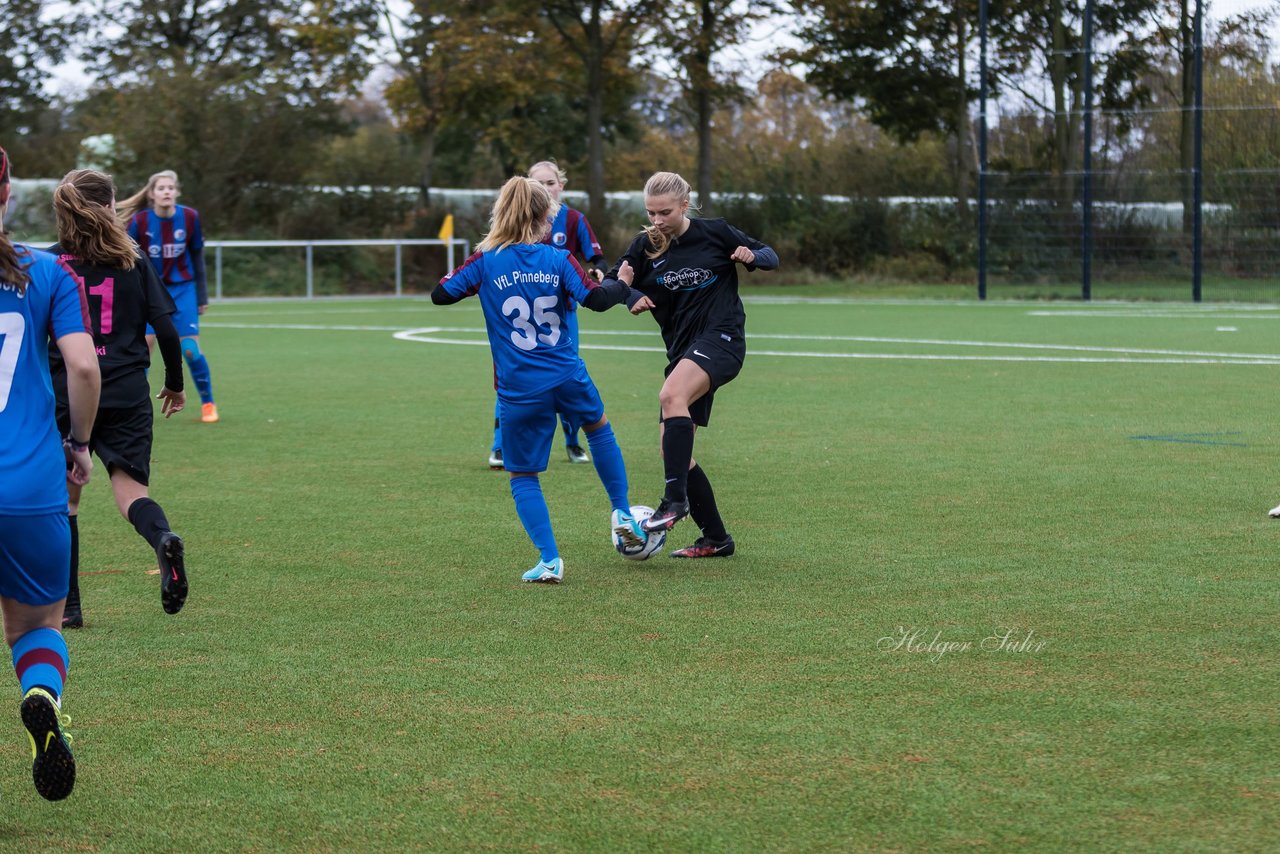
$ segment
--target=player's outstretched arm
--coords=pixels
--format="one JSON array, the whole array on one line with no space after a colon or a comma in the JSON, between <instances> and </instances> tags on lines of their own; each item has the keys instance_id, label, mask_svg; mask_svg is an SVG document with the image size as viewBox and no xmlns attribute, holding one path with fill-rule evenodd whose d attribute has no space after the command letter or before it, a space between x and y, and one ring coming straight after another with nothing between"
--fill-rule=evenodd
<instances>
[{"instance_id":1,"label":"player's outstretched arm","mask_svg":"<svg viewBox=\"0 0 1280 854\"><path fill-rule=\"evenodd\" d=\"M455 296L446 289L443 283L439 283L430 294L433 304L438 305L450 305L458 302L466 296Z\"/></svg>"}]
</instances>

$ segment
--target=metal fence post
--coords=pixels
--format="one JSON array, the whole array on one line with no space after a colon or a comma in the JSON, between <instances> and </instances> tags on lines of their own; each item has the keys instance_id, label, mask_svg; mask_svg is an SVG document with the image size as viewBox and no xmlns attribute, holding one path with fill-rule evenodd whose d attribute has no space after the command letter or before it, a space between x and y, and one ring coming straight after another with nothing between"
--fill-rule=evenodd
<instances>
[{"instance_id":1,"label":"metal fence post","mask_svg":"<svg viewBox=\"0 0 1280 854\"><path fill-rule=\"evenodd\" d=\"M223 271L222 262L222 248L220 245L215 248L215 298L220 300L223 295L223 279L222 275Z\"/></svg>"},{"instance_id":2,"label":"metal fence post","mask_svg":"<svg viewBox=\"0 0 1280 854\"><path fill-rule=\"evenodd\" d=\"M987 267L988 215L987 192L988 143L987 106L987 80L988 18L988 0L979 0L980 58L979 81L979 102L980 108L979 123L978 206L978 300L985 300L987 296Z\"/></svg>"},{"instance_id":3,"label":"metal fence post","mask_svg":"<svg viewBox=\"0 0 1280 854\"><path fill-rule=\"evenodd\" d=\"M306 297L311 300L314 296L313 267L313 244L309 241L306 246Z\"/></svg>"},{"instance_id":4,"label":"metal fence post","mask_svg":"<svg viewBox=\"0 0 1280 854\"><path fill-rule=\"evenodd\" d=\"M395 297L402 297L402 244L398 239L394 247L395 255Z\"/></svg>"}]
</instances>

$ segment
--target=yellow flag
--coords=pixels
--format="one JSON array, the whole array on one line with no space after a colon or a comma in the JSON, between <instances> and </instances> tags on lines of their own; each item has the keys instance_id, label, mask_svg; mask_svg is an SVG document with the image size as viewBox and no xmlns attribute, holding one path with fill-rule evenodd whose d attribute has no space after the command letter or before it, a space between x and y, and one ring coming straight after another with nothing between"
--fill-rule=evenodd
<instances>
[{"instance_id":1,"label":"yellow flag","mask_svg":"<svg viewBox=\"0 0 1280 854\"><path fill-rule=\"evenodd\" d=\"M452 213L446 215L439 232L438 237L441 240L452 240L454 236L454 219Z\"/></svg>"}]
</instances>

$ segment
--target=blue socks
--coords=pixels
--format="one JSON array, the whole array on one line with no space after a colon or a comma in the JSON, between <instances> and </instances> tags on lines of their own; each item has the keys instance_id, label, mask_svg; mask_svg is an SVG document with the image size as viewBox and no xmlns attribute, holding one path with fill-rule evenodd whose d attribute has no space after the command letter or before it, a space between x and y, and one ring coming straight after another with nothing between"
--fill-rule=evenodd
<instances>
[{"instance_id":1,"label":"blue socks","mask_svg":"<svg viewBox=\"0 0 1280 854\"><path fill-rule=\"evenodd\" d=\"M501 450L500 410L500 401L495 402L494 417L494 432L493 443L491 447L491 451L496 451Z\"/></svg>"},{"instance_id":2,"label":"blue socks","mask_svg":"<svg viewBox=\"0 0 1280 854\"><path fill-rule=\"evenodd\" d=\"M197 388L202 403L212 403L214 399L212 390L211 375L207 361L199 349L198 341L194 338L182 338L182 345L183 355Z\"/></svg>"},{"instance_id":3,"label":"blue socks","mask_svg":"<svg viewBox=\"0 0 1280 854\"><path fill-rule=\"evenodd\" d=\"M518 516L533 544L540 552L542 562L549 562L559 557L548 510L538 476L534 474L513 476L510 480L510 487L515 503Z\"/></svg>"},{"instance_id":4,"label":"blue socks","mask_svg":"<svg viewBox=\"0 0 1280 854\"><path fill-rule=\"evenodd\" d=\"M44 687L56 698L60 698L69 666L69 659L67 646L61 633L55 629L42 627L28 632L18 639L12 650L12 661L24 696L33 687Z\"/></svg>"},{"instance_id":5,"label":"blue socks","mask_svg":"<svg viewBox=\"0 0 1280 854\"><path fill-rule=\"evenodd\" d=\"M594 466L611 502L612 509L629 514L628 481L623 457L610 423L606 423L603 427L586 434Z\"/></svg>"}]
</instances>

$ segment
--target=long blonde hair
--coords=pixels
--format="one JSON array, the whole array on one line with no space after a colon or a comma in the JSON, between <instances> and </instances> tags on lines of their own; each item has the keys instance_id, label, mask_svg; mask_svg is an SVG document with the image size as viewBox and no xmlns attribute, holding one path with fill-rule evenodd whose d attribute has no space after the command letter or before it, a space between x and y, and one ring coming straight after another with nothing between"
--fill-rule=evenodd
<instances>
[{"instance_id":1,"label":"long blonde hair","mask_svg":"<svg viewBox=\"0 0 1280 854\"><path fill-rule=\"evenodd\" d=\"M681 202L689 202L692 188L679 174L671 172L656 172L648 179L644 188L645 198L671 195L676 197ZM655 226L645 226L644 231L653 247L652 251L646 252L647 257L655 259L666 253L669 247L669 238ZM691 204L688 210L697 210Z\"/></svg>"},{"instance_id":2,"label":"long blonde hair","mask_svg":"<svg viewBox=\"0 0 1280 854\"><path fill-rule=\"evenodd\" d=\"M68 173L54 190L53 199L59 246L65 253L97 265L132 270L137 262L137 246L109 209L114 200L115 186L110 176L96 170L80 169Z\"/></svg>"},{"instance_id":3,"label":"long blonde hair","mask_svg":"<svg viewBox=\"0 0 1280 854\"><path fill-rule=\"evenodd\" d=\"M538 182L524 176L514 176L504 184L492 209L489 231L476 247L480 251L499 250L513 244L522 243L535 244L541 242L547 228L547 222L558 210L558 204L553 201L548 190Z\"/></svg>"},{"instance_id":4,"label":"long blonde hair","mask_svg":"<svg viewBox=\"0 0 1280 854\"><path fill-rule=\"evenodd\" d=\"M149 197L158 181L164 177L173 180L176 186L180 191L180 184L176 172L169 170L163 170L150 176L146 184L141 190L118 203L118 215L121 221L127 224L132 217L140 211L150 207L151 201Z\"/></svg>"},{"instance_id":5,"label":"long blonde hair","mask_svg":"<svg viewBox=\"0 0 1280 854\"><path fill-rule=\"evenodd\" d=\"M0 223L0 282L14 286L20 295L24 293L30 277L24 266L19 262L17 250ZM4 149L0 147L0 199L7 203L9 197L10 179L10 161Z\"/></svg>"}]
</instances>

